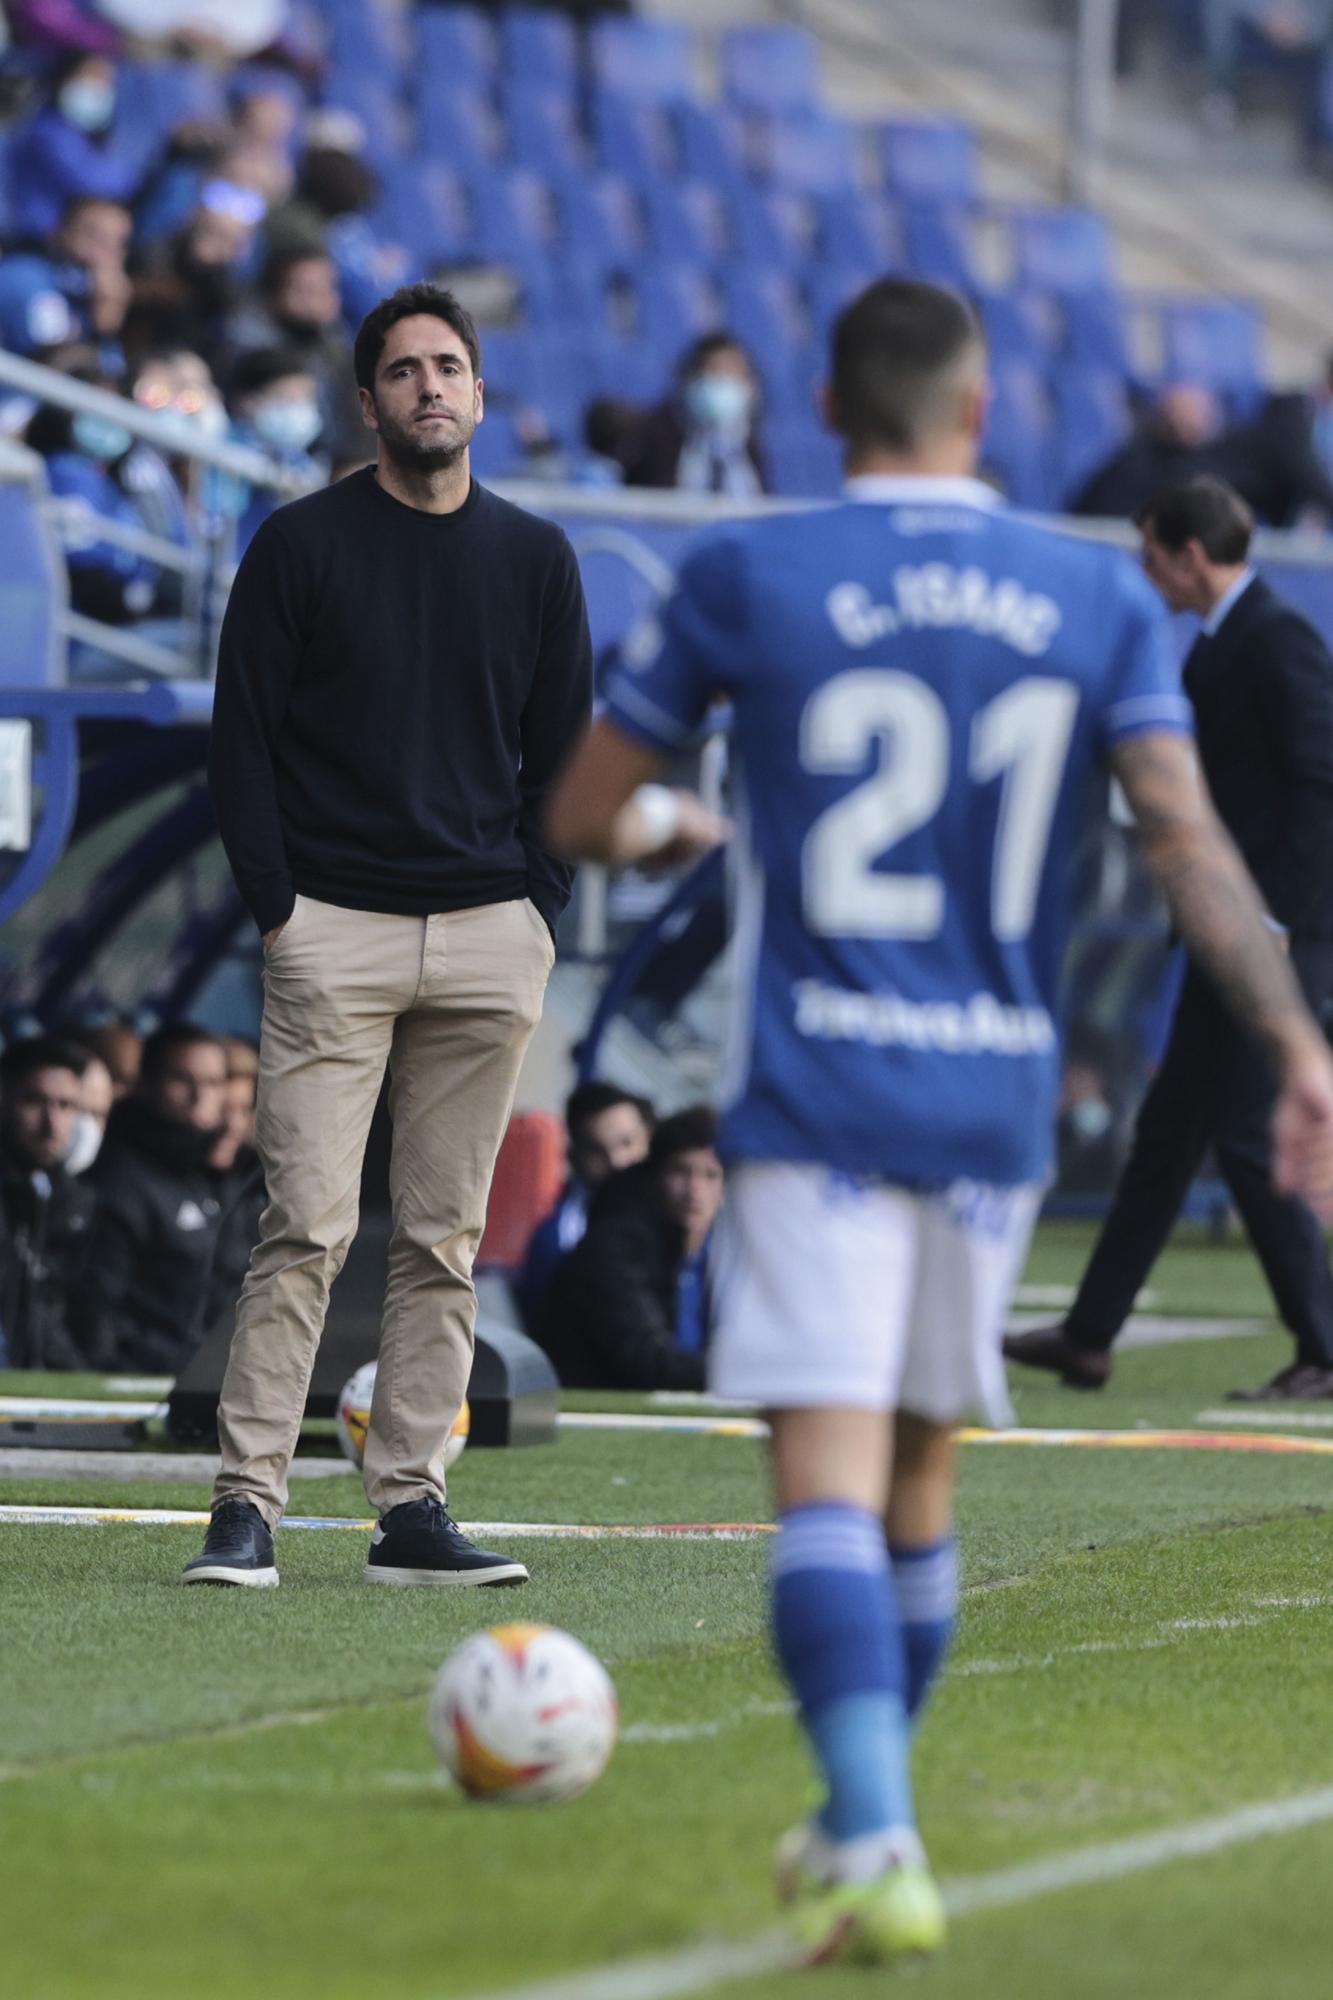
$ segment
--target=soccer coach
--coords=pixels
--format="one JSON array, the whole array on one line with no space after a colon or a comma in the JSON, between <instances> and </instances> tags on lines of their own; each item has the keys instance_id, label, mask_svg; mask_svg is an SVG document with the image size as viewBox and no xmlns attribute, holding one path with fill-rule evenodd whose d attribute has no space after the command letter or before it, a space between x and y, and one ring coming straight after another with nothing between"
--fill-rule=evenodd
<instances>
[{"instance_id":1,"label":"soccer coach","mask_svg":"<svg viewBox=\"0 0 1333 2000\"><path fill-rule=\"evenodd\" d=\"M221 1466L207 1541L182 1581L275 1586L274 1539L330 1289L356 1230L361 1160L386 1065L391 1075L393 1225L379 1364L364 1465L366 1492L379 1517L364 1576L379 1583L460 1585L524 1582L523 1565L473 1547L446 1512L441 1453L470 1378L475 1316L472 1270L498 1147L554 958L553 933L573 878L542 837L543 801L590 713L591 651L578 565L564 533L482 489L470 476L469 444L484 409L478 338L469 315L446 289L415 283L377 304L356 335L355 368L365 423L377 434L377 463L273 513L240 564L222 630L208 771L217 820L238 887L264 941L264 996L257 1130L270 1198L241 1295L219 1410Z\"/></svg>"}]
</instances>

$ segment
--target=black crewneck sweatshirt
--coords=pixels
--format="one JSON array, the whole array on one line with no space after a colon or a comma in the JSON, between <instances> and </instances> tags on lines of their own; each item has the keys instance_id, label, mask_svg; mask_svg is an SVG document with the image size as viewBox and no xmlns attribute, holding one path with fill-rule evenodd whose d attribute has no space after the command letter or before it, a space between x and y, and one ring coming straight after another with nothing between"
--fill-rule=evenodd
<instances>
[{"instance_id":1,"label":"black crewneck sweatshirt","mask_svg":"<svg viewBox=\"0 0 1333 2000\"><path fill-rule=\"evenodd\" d=\"M585 724L591 701L591 647L577 562L563 530L500 499L474 481L463 507L448 515L431 515L392 498L368 469L277 510L258 530L238 569L222 629L208 764L210 794L237 885L262 934L287 921L297 892L350 909L422 915L529 896L552 929L571 892L572 871L545 847L541 828L544 798Z\"/></svg>"}]
</instances>

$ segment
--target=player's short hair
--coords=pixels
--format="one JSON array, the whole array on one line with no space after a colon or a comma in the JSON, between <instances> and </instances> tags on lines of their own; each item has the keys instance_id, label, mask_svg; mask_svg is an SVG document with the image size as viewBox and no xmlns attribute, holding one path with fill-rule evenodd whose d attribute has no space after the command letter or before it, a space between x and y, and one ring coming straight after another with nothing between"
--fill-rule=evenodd
<instances>
[{"instance_id":1,"label":"player's short hair","mask_svg":"<svg viewBox=\"0 0 1333 2000\"><path fill-rule=\"evenodd\" d=\"M354 374L358 387L373 392L375 375L390 327L407 317L427 314L443 321L457 334L467 352L474 376L481 375L481 347L472 317L451 291L428 280L404 286L378 303L364 319L356 336L354 347Z\"/></svg>"},{"instance_id":2,"label":"player's short hair","mask_svg":"<svg viewBox=\"0 0 1333 2000\"><path fill-rule=\"evenodd\" d=\"M718 1133L718 1116L711 1106L700 1104L685 1109L661 1121L654 1131L648 1158L651 1168L658 1173L674 1158L685 1152L716 1149Z\"/></svg>"},{"instance_id":3,"label":"player's short hair","mask_svg":"<svg viewBox=\"0 0 1333 2000\"><path fill-rule=\"evenodd\" d=\"M56 1036L36 1035L22 1038L7 1045L0 1054L0 1093L21 1083L41 1070L63 1069L82 1079L90 1059L88 1051L69 1041Z\"/></svg>"},{"instance_id":4,"label":"player's short hair","mask_svg":"<svg viewBox=\"0 0 1333 2000\"><path fill-rule=\"evenodd\" d=\"M217 1047L226 1060L227 1051L224 1037L196 1023L182 1021L169 1023L159 1028L145 1039L142 1050L140 1077L141 1083L152 1083L160 1076L173 1054L179 1050L199 1046Z\"/></svg>"},{"instance_id":5,"label":"player's short hair","mask_svg":"<svg viewBox=\"0 0 1333 2000\"><path fill-rule=\"evenodd\" d=\"M653 1130L656 1120L654 1107L649 1100L617 1085L602 1081L595 1081L580 1085L569 1095L565 1107L565 1121L572 1143L578 1144L590 1123L605 1112L622 1104L631 1106L638 1112L649 1132Z\"/></svg>"},{"instance_id":6,"label":"player's short hair","mask_svg":"<svg viewBox=\"0 0 1333 2000\"><path fill-rule=\"evenodd\" d=\"M1211 562L1229 566L1243 563L1248 555L1255 525L1253 513L1238 491L1221 479L1202 474L1164 489L1140 510L1136 523L1172 554L1180 552L1190 540L1198 540Z\"/></svg>"},{"instance_id":7,"label":"player's short hair","mask_svg":"<svg viewBox=\"0 0 1333 2000\"><path fill-rule=\"evenodd\" d=\"M914 280L887 278L868 285L839 315L832 333L830 383L836 428L852 445L877 446L900 452L910 451L950 421L961 367L974 352L984 351L984 338L979 322L965 298L950 289Z\"/></svg>"}]
</instances>

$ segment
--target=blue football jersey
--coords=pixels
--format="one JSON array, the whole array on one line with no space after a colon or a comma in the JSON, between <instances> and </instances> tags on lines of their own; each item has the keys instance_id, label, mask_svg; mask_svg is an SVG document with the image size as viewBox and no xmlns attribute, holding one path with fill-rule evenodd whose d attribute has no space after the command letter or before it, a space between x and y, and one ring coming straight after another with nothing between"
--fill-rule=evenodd
<instances>
[{"instance_id":1,"label":"blue football jersey","mask_svg":"<svg viewBox=\"0 0 1333 2000\"><path fill-rule=\"evenodd\" d=\"M688 745L719 696L733 703L737 830L732 860L736 993L723 1088L723 1144L730 1157L810 1161L925 1188L964 1178L1003 1185L1038 1180L1048 1171L1060 1062L1056 1001L1072 912L1069 864L1089 783L1111 741L1137 732L1191 729L1166 615L1154 591L1126 556L1008 513L984 485L968 480L876 478L853 481L846 503L824 511L766 517L712 531L698 543L659 619L633 634L609 687L606 713L622 730L668 753Z\"/></svg>"}]
</instances>

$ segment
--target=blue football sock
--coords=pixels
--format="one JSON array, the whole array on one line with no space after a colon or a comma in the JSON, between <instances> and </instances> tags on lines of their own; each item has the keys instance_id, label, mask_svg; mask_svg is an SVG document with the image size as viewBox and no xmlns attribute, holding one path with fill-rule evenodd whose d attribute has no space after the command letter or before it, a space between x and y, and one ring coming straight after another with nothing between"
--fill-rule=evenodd
<instances>
[{"instance_id":1,"label":"blue football sock","mask_svg":"<svg viewBox=\"0 0 1333 2000\"><path fill-rule=\"evenodd\" d=\"M814 1751L829 1785L820 1824L830 1839L844 1843L891 1828L912 1828L915 1823L910 1774L905 1659L882 1523L872 1512L842 1503L817 1503L790 1510L781 1517L773 1564L774 1631L779 1658L796 1695Z\"/></svg>"},{"instance_id":2,"label":"blue football sock","mask_svg":"<svg viewBox=\"0 0 1333 2000\"><path fill-rule=\"evenodd\" d=\"M958 1571L956 1543L951 1535L936 1542L918 1547L890 1546L891 1565L906 1662L906 1700L909 1717L917 1718L950 1647L956 1622L958 1601Z\"/></svg>"}]
</instances>

